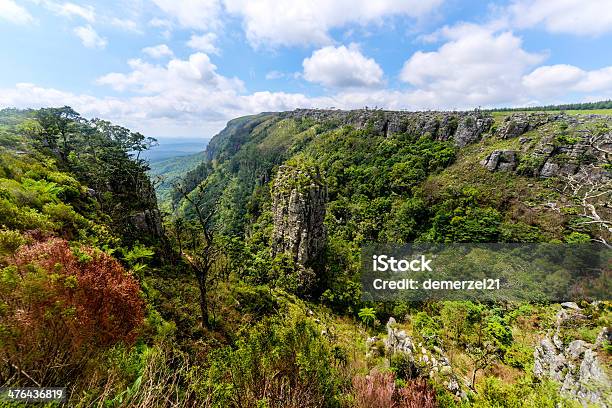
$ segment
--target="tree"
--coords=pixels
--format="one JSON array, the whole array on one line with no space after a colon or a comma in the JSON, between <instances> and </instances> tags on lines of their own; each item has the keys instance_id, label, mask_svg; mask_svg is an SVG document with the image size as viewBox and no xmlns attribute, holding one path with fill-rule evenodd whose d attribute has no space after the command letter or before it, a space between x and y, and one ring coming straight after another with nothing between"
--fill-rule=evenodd
<instances>
[{"instance_id":1,"label":"tree","mask_svg":"<svg viewBox=\"0 0 612 408\"><path fill-rule=\"evenodd\" d=\"M206 203L206 185L202 183L191 193L181 185L176 184L175 189L182 197L186 201L192 206L196 216L196 224L191 229L185 228L185 221L175 223L177 234L177 242L180 249L180 255L190 267L195 274L200 294L200 305L203 327L210 328L208 305L208 283L213 266L220 253L220 246L215 242L216 230L212 223L212 219L217 211L217 202ZM189 232L188 240L183 241L183 232Z\"/></svg>"},{"instance_id":2,"label":"tree","mask_svg":"<svg viewBox=\"0 0 612 408\"><path fill-rule=\"evenodd\" d=\"M592 163L587 166L581 166L577 173L565 176L563 192L570 194L573 201L581 207L582 211L581 216L583 220L576 225L587 226L594 226L596 231L594 241L602 243L611 249L612 247L609 241L612 236L612 211L610 207L612 200L612 179L610 172L612 165L612 132L605 123L594 128L585 142L601 159L596 163Z\"/></svg>"},{"instance_id":3,"label":"tree","mask_svg":"<svg viewBox=\"0 0 612 408\"><path fill-rule=\"evenodd\" d=\"M376 317L376 313L374 309L366 307L367 308L362 308L358 313L358 315L366 326L366 327L373 323L375 321Z\"/></svg>"},{"instance_id":4,"label":"tree","mask_svg":"<svg viewBox=\"0 0 612 408\"><path fill-rule=\"evenodd\" d=\"M78 127L78 125L83 120L80 115L69 106L65 106L60 108L47 108L41 109L36 112L35 117L41 127L41 131L38 135L40 140L44 146L59 154L62 159L66 160L71 149L70 142Z\"/></svg>"},{"instance_id":5,"label":"tree","mask_svg":"<svg viewBox=\"0 0 612 408\"><path fill-rule=\"evenodd\" d=\"M612 245L608 242L612 233L612 219L609 204L612 199L612 179L594 165L592 165L587 168L581 168L578 173L566 177L565 192L569 191L573 199L582 209L581 217L584 219L578 222L578 225L592 225L596 227L596 236L595 241L600 242L612 249Z\"/></svg>"}]
</instances>

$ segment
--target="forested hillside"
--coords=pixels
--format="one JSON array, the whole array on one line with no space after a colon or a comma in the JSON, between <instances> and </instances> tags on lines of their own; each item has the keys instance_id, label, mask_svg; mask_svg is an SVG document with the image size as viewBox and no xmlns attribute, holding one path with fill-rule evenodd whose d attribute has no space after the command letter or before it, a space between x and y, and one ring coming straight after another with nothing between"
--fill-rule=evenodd
<instances>
[{"instance_id":1,"label":"forested hillside","mask_svg":"<svg viewBox=\"0 0 612 408\"><path fill-rule=\"evenodd\" d=\"M183 166L154 170L173 182L161 185L156 202L147 164L139 155L155 141L100 119L85 119L68 107L24 111L0 110L0 251L2 271L0 278L0 378L5 386L67 386L69 406L86 407L508 407L609 406L612 401L610 379L612 306L608 299L583 298L579 290L562 305L542 300L534 303L461 301L383 302L364 300L360 282L361 250L372 243L595 243L608 248L612 239L611 116L557 113L419 112L308 110L262 114L234 119L209 143L204 154L181 163L194 169L179 177ZM609 286L609 277L592 283ZM158 207L169 213L163 220Z\"/></svg>"},{"instance_id":2,"label":"forested hillside","mask_svg":"<svg viewBox=\"0 0 612 408\"><path fill-rule=\"evenodd\" d=\"M175 184L179 182L184 177L186 173L194 169L204 161L205 155L203 151L197 153L179 156L149 163L150 169L148 173L153 182L156 186L155 190L159 201L167 204L171 202L171 198ZM206 146L202 143L202 149Z\"/></svg>"}]
</instances>

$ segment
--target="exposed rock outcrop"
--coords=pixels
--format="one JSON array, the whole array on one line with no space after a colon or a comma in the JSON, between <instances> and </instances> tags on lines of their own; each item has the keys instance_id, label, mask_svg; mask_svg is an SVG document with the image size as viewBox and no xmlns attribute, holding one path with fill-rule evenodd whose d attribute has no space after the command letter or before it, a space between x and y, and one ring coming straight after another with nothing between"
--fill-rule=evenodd
<instances>
[{"instance_id":1,"label":"exposed rock outcrop","mask_svg":"<svg viewBox=\"0 0 612 408\"><path fill-rule=\"evenodd\" d=\"M549 378L561 383L560 391L568 397L577 399L583 403L597 404L599 406L612 406L612 384L601 364L595 350L596 346L581 340L574 340L566 345L562 340L562 331L565 327L587 318L575 303L569 302L562 304L562 309L557 313L554 331L543 338L534 351L534 375L539 378Z\"/></svg>"},{"instance_id":2,"label":"exposed rock outcrop","mask_svg":"<svg viewBox=\"0 0 612 408\"><path fill-rule=\"evenodd\" d=\"M458 397L464 398L466 394L462 387L459 379L453 372L450 362L443 350L438 347L434 347L433 350L429 350L421 344L415 344L414 340L403 330L396 329L396 321L392 316L386 325L387 331L387 337L385 341L385 351L388 356L398 353L404 353L420 375L440 380L449 391Z\"/></svg>"},{"instance_id":3,"label":"exposed rock outcrop","mask_svg":"<svg viewBox=\"0 0 612 408\"><path fill-rule=\"evenodd\" d=\"M490 117L479 114L472 114L462 117L454 137L457 146L462 147L480 140L482 134L489 130L494 120Z\"/></svg>"},{"instance_id":4,"label":"exposed rock outcrop","mask_svg":"<svg viewBox=\"0 0 612 408\"><path fill-rule=\"evenodd\" d=\"M514 113L506 117L503 123L495 133L500 138L505 139L517 137L529 131L537 128L545 124L558 119L559 114L538 113Z\"/></svg>"},{"instance_id":5,"label":"exposed rock outcrop","mask_svg":"<svg viewBox=\"0 0 612 408\"><path fill-rule=\"evenodd\" d=\"M480 163L490 171L514 171L518 165L517 152L512 150L495 150L485 159Z\"/></svg>"},{"instance_id":6,"label":"exposed rock outcrop","mask_svg":"<svg viewBox=\"0 0 612 408\"><path fill-rule=\"evenodd\" d=\"M464 146L479 140L483 134L489 131L493 123L493 119L489 114L477 111L471 112L415 112L372 110L364 109L348 111L336 110L302 109L297 109L290 112L283 112L284 117L305 118L310 118L316 121L330 121L342 125L351 125L358 129L371 128L374 133L389 136L390 134L407 132L420 135L428 134L440 141L453 139L458 146Z\"/></svg>"},{"instance_id":7,"label":"exposed rock outcrop","mask_svg":"<svg viewBox=\"0 0 612 408\"><path fill-rule=\"evenodd\" d=\"M274 227L272 241L272 255L283 253L290 254L295 262L305 267L313 267L317 265L323 253L326 237L323 223L325 216L325 206L327 199L327 190L318 172L311 169L304 169L288 166L281 166L274 182L272 211Z\"/></svg>"},{"instance_id":8,"label":"exposed rock outcrop","mask_svg":"<svg viewBox=\"0 0 612 408\"><path fill-rule=\"evenodd\" d=\"M572 175L594 163L606 163L606 155L612 146L612 132L601 133L602 125L607 119L601 116L593 115L572 116L561 113L516 113L508 116L500 127L494 131L494 135L500 138L505 139L517 137L531 130L538 129L538 134L533 137L522 137L518 140L521 146L520 151L496 150L480 163L491 171L513 171L519 168L519 162L526 164L522 167L523 174L544 178Z\"/></svg>"}]
</instances>

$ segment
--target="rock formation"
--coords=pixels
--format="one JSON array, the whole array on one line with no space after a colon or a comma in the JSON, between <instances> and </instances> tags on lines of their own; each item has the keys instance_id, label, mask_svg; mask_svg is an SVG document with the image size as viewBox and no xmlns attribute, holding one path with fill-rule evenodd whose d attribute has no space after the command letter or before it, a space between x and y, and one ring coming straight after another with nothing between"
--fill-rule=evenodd
<instances>
[{"instance_id":1,"label":"rock formation","mask_svg":"<svg viewBox=\"0 0 612 408\"><path fill-rule=\"evenodd\" d=\"M495 135L503 139L505 139L517 137L529 131L537 128L547 123L557 120L562 115L558 114L539 113L515 113L507 116L503 123L495 133Z\"/></svg>"},{"instance_id":2,"label":"rock formation","mask_svg":"<svg viewBox=\"0 0 612 408\"><path fill-rule=\"evenodd\" d=\"M556 317L555 330L544 337L534 351L534 375L539 378L549 378L561 383L561 392L569 397L577 399L584 404L588 403L600 406L612 406L612 385L598 358L595 350L596 346L581 340L574 340L567 344L562 341L562 332L563 328L588 318L575 303L569 302L563 304ZM606 336L608 332L605 327L600 336Z\"/></svg>"},{"instance_id":3,"label":"rock formation","mask_svg":"<svg viewBox=\"0 0 612 408\"><path fill-rule=\"evenodd\" d=\"M316 121L330 121L340 125L349 125L358 129L369 128L375 133L387 136L391 134L407 132L420 135L429 134L438 140L446 140L453 139L457 146L464 146L479 140L483 134L489 131L493 123L492 117L488 114L477 111L471 112L415 112L372 110L365 109L348 111L336 110L302 109L297 109L290 112L284 112L283 117L310 118Z\"/></svg>"},{"instance_id":4,"label":"rock formation","mask_svg":"<svg viewBox=\"0 0 612 408\"><path fill-rule=\"evenodd\" d=\"M325 206L327 198L327 191L318 172L311 169L304 169L288 166L281 166L274 182L272 191L273 199L272 210L274 227L272 241L272 255L283 253L290 254L295 262L306 267L316 266L320 260L325 246L326 235L323 223L325 216Z\"/></svg>"},{"instance_id":5,"label":"rock formation","mask_svg":"<svg viewBox=\"0 0 612 408\"><path fill-rule=\"evenodd\" d=\"M502 150L496 150L480 163L491 171L513 171L517 169L519 161L526 160L532 163L535 167L530 171L531 175L543 178L572 175L592 163L606 163L606 153L612 145L612 132L598 136L597 141L598 146L593 144L595 129L603 117L595 115L573 116L560 113L515 113L506 117L502 125L492 133L496 136L503 139L515 138L535 129L539 129L542 137L533 141L531 137L522 137L518 140L521 145L520 151ZM561 123L566 128L560 128Z\"/></svg>"},{"instance_id":6,"label":"rock formation","mask_svg":"<svg viewBox=\"0 0 612 408\"><path fill-rule=\"evenodd\" d=\"M490 171L514 171L518 165L517 152L512 150L495 150L485 159L480 163Z\"/></svg>"},{"instance_id":7,"label":"rock formation","mask_svg":"<svg viewBox=\"0 0 612 408\"><path fill-rule=\"evenodd\" d=\"M482 134L489 130L493 122L493 118L477 114L472 114L462 117L458 127L454 135L454 139L457 146L462 147L480 140Z\"/></svg>"},{"instance_id":8,"label":"rock formation","mask_svg":"<svg viewBox=\"0 0 612 408\"><path fill-rule=\"evenodd\" d=\"M450 362L442 349L435 347L431 350L426 349L422 344L415 344L414 340L403 330L396 329L396 322L392 316L386 325L387 331L387 337L385 341L385 352L388 357L397 353L403 353L418 371L418 374L431 378L438 378L450 392L459 397L463 398L467 395L462 388L459 379L453 372Z\"/></svg>"}]
</instances>

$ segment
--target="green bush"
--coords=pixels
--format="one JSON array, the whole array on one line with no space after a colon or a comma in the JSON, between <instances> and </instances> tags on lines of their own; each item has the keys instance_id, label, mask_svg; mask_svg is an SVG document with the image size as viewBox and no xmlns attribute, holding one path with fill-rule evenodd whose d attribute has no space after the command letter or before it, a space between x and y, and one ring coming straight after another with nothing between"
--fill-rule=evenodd
<instances>
[{"instance_id":1,"label":"green bush","mask_svg":"<svg viewBox=\"0 0 612 408\"><path fill-rule=\"evenodd\" d=\"M203 399L208 399L211 407L269 407L298 406L306 407L337 406L339 387L341 381L331 363L332 357L328 343L319 333L319 329L312 323L302 317L267 319L251 328L233 347L227 347L213 351L206 366L199 369L194 374L196 382L193 386L196 393Z\"/></svg>"}]
</instances>

